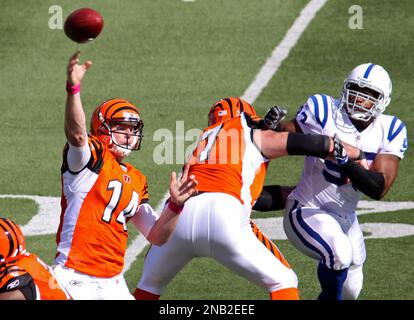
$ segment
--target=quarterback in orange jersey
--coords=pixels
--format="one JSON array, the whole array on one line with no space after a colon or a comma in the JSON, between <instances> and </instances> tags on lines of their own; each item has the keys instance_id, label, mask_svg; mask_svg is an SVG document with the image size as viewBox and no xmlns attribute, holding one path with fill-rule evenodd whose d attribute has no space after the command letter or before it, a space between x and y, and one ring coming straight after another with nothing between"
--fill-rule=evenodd
<instances>
[{"instance_id":1,"label":"quarterback in orange jersey","mask_svg":"<svg viewBox=\"0 0 414 320\"><path fill-rule=\"evenodd\" d=\"M0 218L0 300L65 300L70 299L70 295L66 291L58 282L49 266L34 254L26 251L25 239L21 230L18 225L9 219L5 218Z\"/></svg>"},{"instance_id":2,"label":"quarterback in orange jersey","mask_svg":"<svg viewBox=\"0 0 414 320\"><path fill-rule=\"evenodd\" d=\"M297 277L276 247L270 243L250 221L251 209L262 189L269 160L282 156L310 154L324 158L333 152L333 141L329 136L280 133L265 129L263 120L257 121L255 111L251 105L239 98L226 98L216 103L209 112L209 127L202 132L199 142L190 161L190 172L197 178L199 195L190 199L185 205L175 231L170 241L161 247L151 247L145 259L143 274L133 295L138 299L157 299L171 279L194 257L205 256L213 258L231 270L256 284L269 292L272 299L298 299Z\"/></svg>"},{"instance_id":3,"label":"quarterback in orange jersey","mask_svg":"<svg viewBox=\"0 0 414 320\"><path fill-rule=\"evenodd\" d=\"M79 65L79 51L71 57L68 65L67 100L65 114L65 134L68 142L64 148L62 169L62 210L59 228L57 234L57 253L54 263L54 271L74 299L133 299L121 273L124 265L124 257L128 240L127 222L131 221L150 243L157 245L163 245L172 234L185 201L195 193L197 182L193 176L188 177L187 165L179 182L174 171L171 175L170 188L170 200L160 216L148 205L147 178L137 169L122 160L131 152L140 148L142 136L143 122L136 106L124 99L110 99L98 106L92 114L90 135L87 134L84 112L80 96L81 81L92 62L88 61Z\"/></svg>"}]
</instances>

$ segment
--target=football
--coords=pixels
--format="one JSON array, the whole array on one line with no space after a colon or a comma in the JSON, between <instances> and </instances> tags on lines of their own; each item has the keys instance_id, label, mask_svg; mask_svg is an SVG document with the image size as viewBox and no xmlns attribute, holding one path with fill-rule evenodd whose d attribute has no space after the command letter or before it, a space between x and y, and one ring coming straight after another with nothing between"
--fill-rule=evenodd
<instances>
[{"instance_id":1,"label":"football","mask_svg":"<svg viewBox=\"0 0 414 320\"><path fill-rule=\"evenodd\" d=\"M67 36L72 40L78 43L84 43L92 40L96 38L101 32L103 28L104 22L103 17L96 11L92 9L88 8L81 8L71 13L67 18L64 25L64 31Z\"/></svg>"}]
</instances>

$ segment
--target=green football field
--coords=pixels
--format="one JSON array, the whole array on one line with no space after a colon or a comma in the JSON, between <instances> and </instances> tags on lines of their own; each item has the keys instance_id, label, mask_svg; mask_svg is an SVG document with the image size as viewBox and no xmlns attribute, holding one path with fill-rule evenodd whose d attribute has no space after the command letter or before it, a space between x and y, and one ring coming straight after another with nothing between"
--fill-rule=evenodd
<instances>
[{"instance_id":1,"label":"green football field","mask_svg":"<svg viewBox=\"0 0 414 320\"><path fill-rule=\"evenodd\" d=\"M127 159L148 177L150 202L155 209L167 190L170 172L181 168L181 163L158 164L153 157L161 142L156 135L167 129L175 135L177 126L184 124L184 132L207 126L208 107L225 96L242 96L275 48L280 42L308 2L304 0L196 0L192 1L172 0L69 1L57 0L2 0L0 14L0 107L2 123L0 127L0 216L11 218L23 226L41 211L33 196L58 198L60 194L60 172L62 148L65 143L63 124L65 100L66 63L71 54L80 48L81 60L90 59L94 63L83 82L82 98L88 120L96 105L108 98L123 97L137 104L141 111L145 126L142 148ZM371 62L380 64L388 70L393 81L392 101L386 112L400 118L407 126L409 141L413 139L413 79L414 67L412 35L414 2L410 0L393 1L377 0L329 0L321 9L253 104L261 116L272 104L285 105L291 118L311 94L324 93L337 97L348 72L361 63ZM361 224L381 225L394 233L387 236L372 236L366 231L367 260L364 267L364 286L360 299L414 299L414 233L401 233L397 226L404 226L408 231L414 223L414 205L410 209L366 214L359 217ZM201 258L193 261L171 282L162 299L268 299L268 294L210 259ZM56 6L61 9L63 19L78 7L92 7L104 16L105 26L99 38L81 46L67 39L61 28L53 29L59 22ZM315 299L320 291L316 275L316 262L298 252L287 240L274 239L297 274L302 299ZM400 165L399 176L383 201L413 204L414 154L410 147ZM269 167L267 183L293 185L299 180L303 161L300 156L275 160ZM56 246L54 232L38 235L27 235L28 248L49 263L53 262ZM125 275L130 289L134 288L142 272L145 249L137 258ZM352 29L348 23L354 14L348 8L359 4L363 11L363 29ZM174 158L182 159L182 151L194 141L175 139L169 142L174 146ZM253 218L270 219L281 216L282 212L253 213ZM131 242L138 233L129 227ZM50 221L41 221L46 227Z\"/></svg>"}]
</instances>

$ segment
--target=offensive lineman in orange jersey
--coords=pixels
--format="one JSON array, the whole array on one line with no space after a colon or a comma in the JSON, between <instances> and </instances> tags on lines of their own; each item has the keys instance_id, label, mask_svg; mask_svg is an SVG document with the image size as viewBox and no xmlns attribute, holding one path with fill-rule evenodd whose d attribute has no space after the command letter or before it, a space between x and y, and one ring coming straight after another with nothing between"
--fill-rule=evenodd
<instances>
[{"instance_id":1,"label":"offensive lineman in orange jersey","mask_svg":"<svg viewBox=\"0 0 414 320\"><path fill-rule=\"evenodd\" d=\"M143 274L133 295L138 299L157 299L174 276L194 257L205 256L211 257L231 270L258 285L270 293L271 299L299 299L296 275L275 246L267 242L265 237L250 222L251 209L262 189L269 160L286 155L301 155L310 154L323 158L334 152L334 142L329 136L280 133L262 128L262 121L255 121L256 113L251 105L241 99L235 98L226 98L216 103L209 112L209 127L202 132L199 142L190 161L190 172L197 178L199 195L190 199L186 204L170 241L162 247L151 247L145 259ZM354 150L351 157L357 157Z\"/></svg>"},{"instance_id":2,"label":"offensive lineman in orange jersey","mask_svg":"<svg viewBox=\"0 0 414 320\"><path fill-rule=\"evenodd\" d=\"M170 188L170 200L160 216L148 205L147 178L137 169L122 160L131 152L140 148L143 124L137 107L125 99L110 99L98 106L92 114L90 136L86 132L85 117L80 96L81 81L92 62L88 61L79 66L79 51L70 58L67 70L67 98L65 114L65 134L68 142L64 149L62 170L62 212L57 237L57 253L54 263L54 272L74 299L134 299L129 291L122 274L128 235L126 222L130 220L151 244L163 245L172 234L185 201L196 193L194 176L187 177L189 166L185 166L181 180L177 181L175 172L171 173Z\"/></svg>"},{"instance_id":3,"label":"offensive lineman in orange jersey","mask_svg":"<svg viewBox=\"0 0 414 320\"><path fill-rule=\"evenodd\" d=\"M50 267L38 257L34 254L26 251L25 237L18 225L9 219L5 218L0 218L0 300L65 300L70 299L70 296L65 290L57 281Z\"/></svg>"}]
</instances>

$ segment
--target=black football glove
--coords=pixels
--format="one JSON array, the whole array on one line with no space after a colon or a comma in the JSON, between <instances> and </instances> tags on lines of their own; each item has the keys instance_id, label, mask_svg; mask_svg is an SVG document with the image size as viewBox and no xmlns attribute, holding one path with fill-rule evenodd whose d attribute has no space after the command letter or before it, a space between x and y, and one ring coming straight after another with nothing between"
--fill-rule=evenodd
<instances>
[{"instance_id":1,"label":"black football glove","mask_svg":"<svg viewBox=\"0 0 414 320\"><path fill-rule=\"evenodd\" d=\"M280 131L280 125L282 121L286 116L287 114L287 110L280 107L276 105L277 106L274 106L269 109L264 117L264 122L269 129L276 131Z\"/></svg>"},{"instance_id":2,"label":"black football glove","mask_svg":"<svg viewBox=\"0 0 414 320\"><path fill-rule=\"evenodd\" d=\"M333 138L334 146L334 157L337 164L341 166L346 164L349 160L348 154L347 153L342 143L337 134L335 134Z\"/></svg>"}]
</instances>

